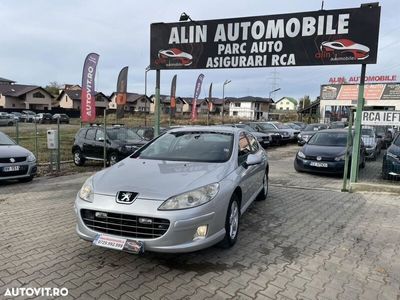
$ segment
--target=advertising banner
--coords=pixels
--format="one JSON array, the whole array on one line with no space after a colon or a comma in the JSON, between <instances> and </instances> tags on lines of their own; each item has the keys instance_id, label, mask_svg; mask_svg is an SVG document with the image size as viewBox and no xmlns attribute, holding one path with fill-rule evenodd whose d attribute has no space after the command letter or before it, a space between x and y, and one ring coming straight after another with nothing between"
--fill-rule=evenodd
<instances>
[{"instance_id":1,"label":"advertising banner","mask_svg":"<svg viewBox=\"0 0 400 300\"><path fill-rule=\"evenodd\" d=\"M87 55L85 60L83 69L82 78L81 103L81 118L82 122L94 122L96 118L95 93L95 79L96 69L99 57L99 55L95 53L91 53Z\"/></svg>"},{"instance_id":2,"label":"advertising banner","mask_svg":"<svg viewBox=\"0 0 400 300\"><path fill-rule=\"evenodd\" d=\"M117 87L116 91L117 91L116 95L117 115L118 118L122 118L124 115L124 106L126 105L127 99L127 82L128 70L128 66L122 68L119 74L117 82Z\"/></svg>"},{"instance_id":3,"label":"advertising banner","mask_svg":"<svg viewBox=\"0 0 400 300\"><path fill-rule=\"evenodd\" d=\"M202 81L203 83L204 75L202 74L200 74L196 82L195 90L194 94L194 98L192 102L192 109L191 116L191 120L196 120L197 118L197 101L201 91Z\"/></svg>"},{"instance_id":4,"label":"advertising banner","mask_svg":"<svg viewBox=\"0 0 400 300\"><path fill-rule=\"evenodd\" d=\"M170 104L170 112L171 116L175 116L176 108L176 87L177 75L174 75L174 76L171 83L171 87Z\"/></svg>"},{"instance_id":5,"label":"advertising banner","mask_svg":"<svg viewBox=\"0 0 400 300\"><path fill-rule=\"evenodd\" d=\"M399 126L400 122L400 111L363 111L362 114L362 119L361 121L362 125L380 125Z\"/></svg>"},{"instance_id":6,"label":"advertising banner","mask_svg":"<svg viewBox=\"0 0 400 300\"><path fill-rule=\"evenodd\" d=\"M364 87L364 96L365 100L400 100L400 83L387 83L385 84L366 84ZM334 84L332 85L321 85L321 100L358 100L358 94L359 84Z\"/></svg>"},{"instance_id":7,"label":"advertising banner","mask_svg":"<svg viewBox=\"0 0 400 300\"><path fill-rule=\"evenodd\" d=\"M376 64L378 44L380 13L381 8L377 5L371 4L359 8L332 10L324 10L287 14L185 22L173 23L155 23L151 25L150 68L155 69L196 69L219 68L242 68L265 67L323 65L358 64Z\"/></svg>"}]
</instances>

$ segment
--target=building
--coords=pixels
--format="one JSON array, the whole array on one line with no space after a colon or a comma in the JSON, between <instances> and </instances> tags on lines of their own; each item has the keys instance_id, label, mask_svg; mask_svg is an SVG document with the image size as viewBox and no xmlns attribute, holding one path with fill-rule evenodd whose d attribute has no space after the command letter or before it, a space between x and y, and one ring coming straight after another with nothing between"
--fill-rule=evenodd
<instances>
[{"instance_id":1,"label":"building","mask_svg":"<svg viewBox=\"0 0 400 300\"><path fill-rule=\"evenodd\" d=\"M279 111L280 110L284 110L295 111L297 108L298 104L297 100L291 97L284 97L280 99L275 103L275 109Z\"/></svg>"},{"instance_id":2,"label":"building","mask_svg":"<svg viewBox=\"0 0 400 300\"><path fill-rule=\"evenodd\" d=\"M189 105L187 101L190 98L182 97L176 97L176 104L175 113L178 114L183 114L189 112ZM165 114L169 114L170 110L170 96L164 95L160 95L160 102L161 110L160 108L161 113ZM156 99L154 94L152 95L151 96L152 104L151 113L154 113Z\"/></svg>"},{"instance_id":3,"label":"building","mask_svg":"<svg viewBox=\"0 0 400 300\"><path fill-rule=\"evenodd\" d=\"M327 123L333 121L344 121L348 120L349 107L356 107L357 104L359 84L329 84L321 86L320 103L320 110L321 122ZM389 83L376 83L366 84L364 90L364 97L365 101L364 106L364 110L400 110L400 82Z\"/></svg>"},{"instance_id":4,"label":"building","mask_svg":"<svg viewBox=\"0 0 400 300\"><path fill-rule=\"evenodd\" d=\"M75 86L73 89L69 89L63 90L61 92L56 99L56 100L61 108L79 110L81 109L81 89ZM101 92L95 92L95 100L96 114L99 115L103 114L104 109L108 108L111 99Z\"/></svg>"},{"instance_id":5,"label":"building","mask_svg":"<svg viewBox=\"0 0 400 300\"><path fill-rule=\"evenodd\" d=\"M242 118L252 120L268 120L268 116L270 109L271 105L273 104L273 100L270 98L255 97L251 96L245 96L247 97L236 98L230 97L225 100L229 102L229 117L235 117Z\"/></svg>"},{"instance_id":6,"label":"building","mask_svg":"<svg viewBox=\"0 0 400 300\"><path fill-rule=\"evenodd\" d=\"M0 108L8 109L12 109L43 110L52 110L52 101L54 97L42 87L33 85L29 85L15 84L15 81L3 78L0 78Z\"/></svg>"},{"instance_id":7,"label":"building","mask_svg":"<svg viewBox=\"0 0 400 300\"><path fill-rule=\"evenodd\" d=\"M127 112L144 112L149 113L154 111L153 108L153 102L150 98L143 94L131 93L127 93L127 97L126 102L124 109ZM117 107L116 101L117 95L115 92L111 94L110 98L111 100L109 104L109 108L112 109L116 109Z\"/></svg>"}]
</instances>

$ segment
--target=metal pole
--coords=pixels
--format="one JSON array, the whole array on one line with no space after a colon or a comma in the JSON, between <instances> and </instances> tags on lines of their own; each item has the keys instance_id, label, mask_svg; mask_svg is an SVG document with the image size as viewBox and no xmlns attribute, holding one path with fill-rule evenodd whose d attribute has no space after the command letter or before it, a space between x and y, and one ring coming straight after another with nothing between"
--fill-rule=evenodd
<instances>
[{"instance_id":1,"label":"metal pole","mask_svg":"<svg viewBox=\"0 0 400 300\"><path fill-rule=\"evenodd\" d=\"M38 137L37 126L37 122L35 122L35 130L34 128L35 132L35 154L37 160L38 158Z\"/></svg>"},{"instance_id":2,"label":"metal pole","mask_svg":"<svg viewBox=\"0 0 400 300\"><path fill-rule=\"evenodd\" d=\"M106 119L107 113L105 108L104 111L103 118L104 116L103 124L104 130L103 147L103 167L106 168L107 166L107 159L106 142L107 138L106 129L106 124L107 126Z\"/></svg>"},{"instance_id":3,"label":"metal pole","mask_svg":"<svg viewBox=\"0 0 400 300\"><path fill-rule=\"evenodd\" d=\"M148 71L146 67L145 72L145 114L144 118L145 116L144 123L145 121L145 126L147 126L147 73Z\"/></svg>"},{"instance_id":4,"label":"metal pole","mask_svg":"<svg viewBox=\"0 0 400 300\"><path fill-rule=\"evenodd\" d=\"M19 122L17 119L16 126L16 143L19 144Z\"/></svg>"},{"instance_id":5,"label":"metal pole","mask_svg":"<svg viewBox=\"0 0 400 300\"><path fill-rule=\"evenodd\" d=\"M155 110L154 115L155 113L154 132L154 136L156 137L159 135L160 131L160 71L158 68L156 71L156 85L155 92L156 96L155 103Z\"/></svg>"},{"instance_id":6,"label":"metal pole","mask_svg":"<svg viewBox=\"0 0 400 300\"><path fill-rule=\"evenodd\" d=\"M349 166L348 167L349 162L350 154L348 150L350 148L351 144L352 133L353 117L353 111L350 107L349 118L349 126L348 130L347 141L345 157L345 161L343 179L343 186L341 191L344 192L348 191L347 186L347 181Z\"/></svg>"},{"instance_id":7,"label":"metal pole","mask_svg":"<svg viewBox=\"0 0 400 300\"><path fill-rule=\"evenodd\" d=\"M358 178L359 163L359 159L361 139L361 121L362 113L364 106L364 89L366 69L366 64L362 64L361 71L360 86L359 84L358 98L356 114L355 119L355 129L353 146L352 151L352 158L351 169L350 182L353 183L357 182Z\"/></svg>"},{"instance_id":8,"label":"metal pole","mask_svg":"<svg viewBox=\"0 0 400 300\"><path fill-rule=\"evenodd\" d=\"M57 121L57 141L58 139L57 148L57 172L61 171L60 170L60 118L58 118Z\"/></svg>"},{"instance_id":9,"label":"metal pole","mask_svg":"<svg viewBox=\"0 0 400 300\"><path fill-rule=\"evenodd\" d=\"M224 124L224 115L225 99L224 94L225 82L223 85L223 95L222 99L223 97L222 108L222 124Z\"/></svg>"}]
</instances>

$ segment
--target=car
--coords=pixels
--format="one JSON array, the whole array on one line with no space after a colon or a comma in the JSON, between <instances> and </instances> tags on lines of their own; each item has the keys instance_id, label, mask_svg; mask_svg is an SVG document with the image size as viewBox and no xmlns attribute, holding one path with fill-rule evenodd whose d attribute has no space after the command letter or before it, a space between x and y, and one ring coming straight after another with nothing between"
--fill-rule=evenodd
<instances>
[{"instance_id":1,"label":"car","mask_svg":"<svg viewBox=\"0 0 400 300\"><path fill-rule=\"evenodd\" d=\"M284 125L289 126L289 127L298 131L301 131L302 130L301 126L298 125L294 123L284 123Z\"/></svg>"},{"instance_id":2,"label":"car","mask_svg":"<svg viewBox=\"0 0 400 300\"><path fill-rule=\"evenodd\" d=\"M228 126L245 129L246 130L252 134L258 141L263 148L265 148L269 146L270 142L272 139L272 137L270 137L274 134L268 133L270 134L266 133L259 132L254 129L250 126L246 124L240 123L238 124L224 124L224 126Z\"/></svg>"},{"instance_id":3,"label":"car","mask_svg":"<svg viewBox=\"0 0 400 300\"><path fill-rule=\"evenodd\" d=\"M381 152L382 144L382 136L378 135L376 132L374 127L370 126L363 126L361 129L361 137L366 149L366 158L374 160L378 157Z\"/></svg>"},{"instance_id":4,"label":"car","mask_svg":"<svg viewBox=\"0 0 400 300\"><path fill-rule=\"evenodd\" d=\"M11 112L10 115L13 115L14 119L18 122L20 121L21 113L19 112Z\"/></svg>"},{"instance_id":5,"label":"car","mask_svg":"<svg viewBox=\"0 0 400 300\"><path fill-rule=\"evenodd\" d=\"M297 136L300 132L300 130L293 129L290 127L282 123L278 122L262 122L261 124L264 128L271 127L282 135L282 142L285 143L292 142L297 140Z\"/></svg>"},{"instance_id":6,"label":"car","mask_svg":"<svg viewBox=\"0 0 400 300\"><path fill-rule=\"evenodd\" d=\"M338 129L347 127L347 122L341 121L334 121L329 124L329 128L332 129Z\"/></svg>"},{"instance_id":7,"label":"car","mask_svg":"<svg viewBox=\"0 0 400 300\"><path fill-rule=\"evenodd\" d=\"M304 128L308 125L306 123L297 121L292 122L292 123L297 125L302 129L300 130L304 130Z\"/></svg>"},{"instance_id":8,"label":"car","mask_svg":"<svg viewBox=\"0 0 400 300\"><path fill-rule=\"evenodd\" d=\"M317 131L297 153L294 162L294 167L297 172L305 172L318 173L342 175L344 171L346 148L347 150L347 141L348 131L344 129L324 129L326 130ZM365 166L365 149L363 144L361 142L359 165L363 169ZM351 161L351 149L350 147L349 166Z\"/></svg>"},{"instance_id":9,"label":"car","mask_svg":"<svg viewBox=\"0 0 400 300\"><path fill-rule=\"evenodd\" d=\"M329 127L325 124L319 123L314 123L308 125L299 133L297 137L298 141L298 145L301 146L305 144L314 133L320 130L326 129Z\"/></svg>"},{"instance_id":10,"label":"car","mask_svg":"<svg viewBox=\"0 0 400 300\"><path fill-rule=\"evenodd\" d=\"M59 120L60 124L65 123L65 124L69 124L70 122L69 116L65 114L54 114L52 118L52 122L55 123L57 123L59 118Z\"/></svg>"},{"instance_id":11,"label":"car","mask_svg":"<svg viewBox=\"0 0 400 300\"><path fill-rule=\"evenodd\" d=\"M106 147L106 152L107 162L110 166L114 164L126 157L130 155L139 148L147 143L147 141L143 139L133 131L127 128L119 126L114 126L106 129L107 136L105 141ZM104 157L104 131L103 127L93 126L82 128L77 132L72 149L74 164L78 166L84 165L85 161L88 160L102 161Z\"/></svg>"},{"instance_id":12,"label":"car","mask_svg":"<svg viewBox=\"0 0 400 300\"><path fill-rule=\"evenodd\" d=\"M150 127L144 126L145 127L140 126L138 127L133 127L129 129L131 129L135 132L143 139L149 141L153 139L154 137L154 127ZM160 127L160 133L164 133L164 132L168 131L168 129L163 127Z\"/></svg>"},{"instance_id":13,"label":"car","mask_svg":"<svg viewBox=\"0 0 400 300\"><path fill-rule=\"evenodd\" d=\"M380 136L382 140L381 143L381 148L383 149L387 149L391 144L393 140L393 133L387 127L383 126L375 126L375 130L378 136Z\"/></svg>"},{"instance_id":14,"label":"car","mask_svg":"<svg viewBox=\"0 0 400 300\"><path fill-rule=\"evenodd\" d=\"M329 52L338 54L344 56L350 54L354 59L359 60L363 60L369 57L369 53L370 49L367 46L360 44L348 39L338 39L338 40L322 42L320 47L321 51Z\"/></svg>"},{"instance_id":15,"label":"car","mask_svg":"<svg viewBox=\"0 0 400 300\"><path fill-rule=\"evenodd\" d=\"M172 49L161 50L159 51L158 56L160 60L163 60L178 64L183 66L187 66L191 65L193 61L193 57L192 55L181 50L177 48L170 48Z\"/></svg>"},{"instance_id":16,"label":"car","mask_svg":"<svg viewBox=\"0 0 400 300\"><path fill-rule=\"evenodd\" d=\"M398 133L393 140L392 144L389 147L386 152L383 156L382 171L382 175L383 179L399 179L400 177L400 133Z\"/></svg>"},{"instance_id":17,"label":"car","mask_svg":"<svg viewBox=\"0 0 400 300\"><path fill-rule=\"evenodd\" d=\"M0 126L13 126L16 122L15 118L11 115L9 114L0 114Z\"/></svg>"},{"instance_id":18,"label":"car","mask_svg":"<svg viewBox=\"0 0 400 300\"><path fill-rule=\"evenodd\" d=\"M25 110L21 112L20 121L25 122L34 122L36 114L35 112L29 110Z\"/></svg>"},{"instance_id":19,"label":"car","mask_svg":"<svg viewBox=\"0 0 400 300\"><path fill-rule=\"evenodd\" d=\"M35 120L36 122L41 123L48 123L48 124L52 123L52 121L53 119L51 114L49 113L40 113L36 115Z\"/></svg>"},{"instance_id":20,"label":"car","mask_svg":"<svg viewBox=\"0 0 400 300\"><path fill-rule=\"evenodd\" d=\"M285 143L289 138L289 133L284 131L279 131L273 126L265 122L249 122L244 124L248 125L258 132L269 134L271 138L270 143L270 145L281 145Z\"/></svg>"},{"instance_id":21,"label":"car","mask_svg":"<svg viewBox=\"0 0 400 300\"><path fill-rule=\"evenodd\" d=\"M33 153L26 149L18 145L9 137L5 133L0 132L0 181L11 180L18 180L22 182L31 181L36 173L37 169L36 158Z\"/></svg>"},{"instance_id":22,"label":"car","mask_svg":"<svg viewBox=\"0 0 400 300\"><path fill-rule=\"evenodd\" d=\"M76 197L75 210L77 221L76 233L83 239L90 241L97 245L135 253L144 251L177 253L197 251L219 243L225 247L231 247L236 243L240 229L240 218L255 199L263 200L267 197L269 168L266 153L253 136L241 128L193 126L171 130L156 138L129 157L109 168L102 170L86 180Z\"/></svg>"}]
</instances>

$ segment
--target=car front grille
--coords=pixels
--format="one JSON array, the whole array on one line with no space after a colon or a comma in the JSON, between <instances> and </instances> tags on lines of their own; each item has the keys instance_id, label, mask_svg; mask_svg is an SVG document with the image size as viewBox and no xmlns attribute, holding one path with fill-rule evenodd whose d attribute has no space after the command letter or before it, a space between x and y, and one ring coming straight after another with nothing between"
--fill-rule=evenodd
<instances>
[{"instance_id":1,"label":"car front grille","mask_svg":"<svg viewBox=\"0 0 400 300\"><path fill-rule=\"evenodd\" d=\"M335 161L335 159L331 157L321 157L321 159L319 160L317 160L317 156L306 156L307 161L308 160L319 161Z\"/></svg>"},{"instance_id":2,"label":"car front grille","mask_svg":"<svg viewBox=\"0 0 400 300\"><path fill-rule=\"evenodd\" d=\"M10 159L14 159L14 162L22 162L26 161L27 157L3 157L1 158L0 159L0 163L9 163L11 162Z\"/></svg>"},{"instance_id":3,"label":"car front grille","mask_svg":"<svg viewBox=\"0 0 400 300\"><path fill-rule=\"evenodd\" d=\"M1 169L0 167L0 177L7 177L18 176L27 174L28 168L28 166L20 166L20 169L17 171L4 172L2 167Z\"/></svg>"},{"instance_id":4,"label":"car front grille","mask_svg":"<svg viewBox=\"0 0 400 300\"><path fill-rule=\"evenodd\" d=\"M149 217L131 215L98 211L85 209L81 209L81 216L84 223L87 227L97 232L105 233L113 235L133 238L152 239L163 236L167 231L170 224L169 220Z\"/></svg>"}]
</instances>

